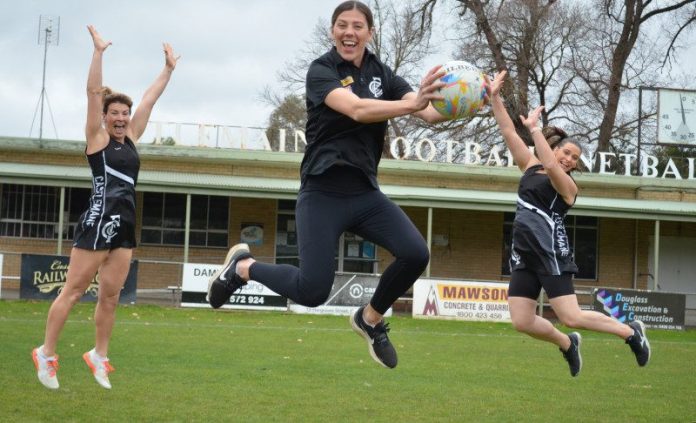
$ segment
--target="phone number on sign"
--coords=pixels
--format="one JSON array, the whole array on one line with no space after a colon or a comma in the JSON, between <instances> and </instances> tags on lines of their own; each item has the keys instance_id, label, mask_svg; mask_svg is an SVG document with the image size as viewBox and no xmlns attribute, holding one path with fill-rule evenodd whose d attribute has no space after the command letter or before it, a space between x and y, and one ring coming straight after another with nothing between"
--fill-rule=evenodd
<instances>
[{"instance_id":1,"label":"phone number on sign","mask_svg":"<svg viewBox=\"0 0 696 423\"><path fill-rule=\"evenodd\" d=\"M503 313L471 312L461 311L457 311L456 314L457 317L466 319L487 320L503 320Z\"/></svg>"},{"instance_id":2,"label":"phone number on sign","mask_svg":"<svg viewBox=\"0 0 696 423\"><path fill-rule=\"evenodd\" d=\"M231 304L256 304L260 305L264 304L264 296L242 295L231 295L229 302Z\"/></svg>"}]
</instances>

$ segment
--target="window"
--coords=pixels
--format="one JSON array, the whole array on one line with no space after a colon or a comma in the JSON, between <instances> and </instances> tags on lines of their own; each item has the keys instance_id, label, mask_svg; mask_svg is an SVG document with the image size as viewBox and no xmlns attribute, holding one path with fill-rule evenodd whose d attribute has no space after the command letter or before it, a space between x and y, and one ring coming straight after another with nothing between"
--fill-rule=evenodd
<instances>
[{"instance_id":1,"label":"window","mask_svg":"<svg viewBox=\"0 0 696 423\"><path fill-rule=\"evenodd\" d=\"M345 232L342 236L340 241L343 245L343 249L342 260L339 264L339 270L345 272L372 273L376 273L376 251L375 244L369 241L365 240L359 236L349 232Z\"/></svg>"},{"instance_id":2,"label":"window","mask_svg":"<svg viewBox=\"0 0 696 423\"><path fill-rule=\"evenodd\" d=\"M0 198L0 236L24 238L58 239L58 223L60 219L60 188L30 185L19 185L5 184L0 187L2 194ZM92 191L88 188L65 188L65 208L63 228L63 239L72 240L75 235L75 227L82 214L89 206L89 199Z\"/></svg>"},{"instance_id":3,"label":"window","mask_svg":"<svg viewBox=\"0 0 696 423\"><path fill-rule=\"evenodd\" d=\"M597 280L597 265L598 259L597 255L598 249L598 219L595 217L579 216L567 216L567 230L570 244L573 247L574 259L579 269L576 278Z\"/></svg>"},{"instance_id":4,"label":"window","mask_svg":"<svg viewBox=\"0 0 696 423\"><path fill-rule=\"evenodd\" d=\"M276 264L287 264L299 266L299 261L295 220L295 201L287 200L278 200L276 246Z\"/></svg>"},{"instance_id":5,"label":"window","mask_svg":"<svg viewBox=\"0 0 696 423\"><path fill-rule=\"evenodd\" d=\"M367 241L356 235L349 232L343 233L336 246L335 254L336 258L336 269L343 272L376 273L376 248L374 243ZM284 264L299 265L299 261L295 220L295 201L287 200L279 200L278 205L276 245L276 264Z\"/></svg>"},{"instance_id":6,"label":"window","mask_svg":"<svg viewBox=\"0 0 696 423\"><path fill-rule=\"evenodd\" d=\"M183 245L185 237L186 200L186 194L158 193L148 193L143 194L143 211L141 237L141 243L146 244L173 245ZM189 243L191 246L228 247L228 224L229 208L228 197L200 195L191 195L191 209Z\"/></svg>"},{"instance_id":7,"label":"window","mask_svg":"<svg viewBox=\"0 0 696 423\"><path fill-rule=\"evenodd\" d=\"M18 185L9 184L3 185L0 216L0 234L3 236L33 238L54 239L58 238L57 229L60 194L59 188L53 187Z\"/></svg>"},{"instance_id":8,"label":"window","mask_svg":"<svg viewBox=\"0 0 696 423\"><path fill-rule=\"evenodd\" d=\"M567 233L575 261L580 271L576 274L576 279L586 279L597 280L597 274L598 228L598 219L595 217L581 216L566 216L565 223ZM509 261L511 245L512 229L515 213L504 213L503 238L503 249L501 271L503 275L510 275Z\"/></svg>"},{"instance_id":9,"label":"window","mask_svg":"<svg viewBox=\"0 0 696 423\"><path fill-rule=\"evenodd\" d=\"M75 228L82 213L88 208L91 194L91 189L81 188L71 188L66 191L66 207L68 207L67 216L67 221L64 228L64 235L66 239L72 240L74 237Z\"/></svg>"},{"instance_id":10,"label":"window","mask_svg":"<svg viewBox=\"0 0 696 423\"><path fill-rule=\"evenodd\" d=\"M60 187L5 184L0 187L2 193L0 199L0 236L48 239L58 239L58 231L60 200ZM74 188L67 188L65 191L64 234L65 239L72 239L76 222L82 212L87 206L90 193L90 189Z\"/></svg>"}]
</instances>

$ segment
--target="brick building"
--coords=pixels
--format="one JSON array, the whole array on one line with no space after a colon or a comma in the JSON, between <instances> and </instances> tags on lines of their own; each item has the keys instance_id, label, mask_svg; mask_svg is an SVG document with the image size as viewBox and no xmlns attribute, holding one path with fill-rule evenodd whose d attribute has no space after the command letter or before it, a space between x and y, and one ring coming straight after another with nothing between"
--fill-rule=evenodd
<instances>
[{"instance_id":1,"label":"brick building","mask_svg":"<svg viewBox=\"0 0 696 423\"><path fill-rule=\"evenodd\" d=\"M137 188L139 245L133 257L139 260L138 288L160 288L181 283L182 263L221 263L229 247L243 238L251 242L254 255L264 261L295 263L294 202L299 184L300 153L218 148L140 144L142 166ZM689 276L696 273L696 179L656 178L588 173L574 175L581 192L567 219L569 233L580 271L575 284L582 287L605 286L696 293L696 282ZM492 281L507 281L507 252L520 172L517 168L384 159L380 165L380 183L384 192L404 208L430 244L432 260L425 275L440 278ZM85 142L0 137L0 254L4 255L2 286L17 286L21 253L69 254L74 224L85 206L91 185L90 173L84 154ZM345 233L336 249L338 271L380 273L390 261L389 253L352 234ZM692 294L686 308L696 308Z\"/></svg>"}]
</instances>

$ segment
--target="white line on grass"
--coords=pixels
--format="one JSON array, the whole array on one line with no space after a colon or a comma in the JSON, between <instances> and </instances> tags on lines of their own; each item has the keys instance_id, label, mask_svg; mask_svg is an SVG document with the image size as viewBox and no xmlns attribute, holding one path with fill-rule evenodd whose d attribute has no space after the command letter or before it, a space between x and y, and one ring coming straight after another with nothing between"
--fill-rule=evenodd
<instances>
[{"instance_id":1,"label":"white line on grass","mask_svg":"<svg viewBox=\"0 0 696 423\"><path fill-rule=\"evenodd\" d=\"M223 324L183 323L136 321L118 321L117 325L149 326L156 327L195 328L218 328L226 330L233 329L245 329L256 330L260 329L282 331L286 331L293 330L303 332L352 332L351 328L322 328L311 326L279 326L257 325ZM527 338L527 335L517 334L487 333L442 332L419 330L410 330L406 329L396 331L400 334L417 335L430 335L444 337L492 337L515 338ZM45 323L45 319L16 319L0 317L0 322L37 323ZM651 344L656 344L696 345L696 341L676 341L650 340ZM93 324L93 320L67 320L65 323Z\"/></svg>"}]
</instances>

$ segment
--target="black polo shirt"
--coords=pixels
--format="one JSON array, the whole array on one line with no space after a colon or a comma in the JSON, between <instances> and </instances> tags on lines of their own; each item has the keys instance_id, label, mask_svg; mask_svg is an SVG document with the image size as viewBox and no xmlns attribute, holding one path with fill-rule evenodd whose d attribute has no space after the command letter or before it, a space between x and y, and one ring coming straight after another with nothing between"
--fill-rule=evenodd
<instances>
[{"instance_id":1,"label":"black polo shirt","mask_svg":"<svg viewBox=\"0 0 696 423\"><path fill-rule=\"evenodd\" d=\"M351 165L360 169L367 177L374 188L378 189L377 178L377 167L381 157L388 121L373 123L360 123L343 114L332 109L324 103L326 96L333 90L337 88L349 89L360 98L370 98L384 100L400 100L406 94L413 91L410 85L402 78L396 75L372 53L366 50L361 67L357 68L352 62L344 61L334 46L330 51L313 61L308 70L306 81L306 101L308 117L306 128L307 145L301 167L301 176L303 184L309 175L319 175L334 165Z\"/></svg>"}]
</instances>

